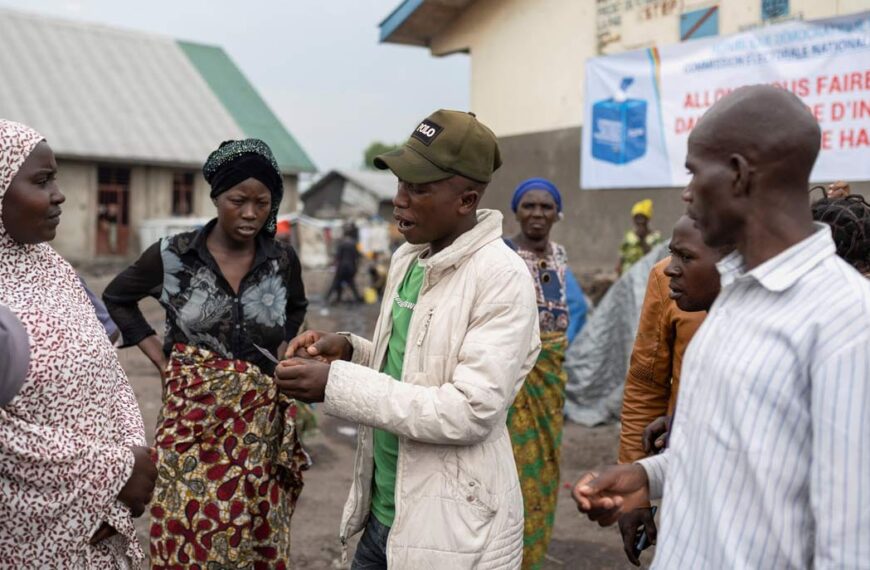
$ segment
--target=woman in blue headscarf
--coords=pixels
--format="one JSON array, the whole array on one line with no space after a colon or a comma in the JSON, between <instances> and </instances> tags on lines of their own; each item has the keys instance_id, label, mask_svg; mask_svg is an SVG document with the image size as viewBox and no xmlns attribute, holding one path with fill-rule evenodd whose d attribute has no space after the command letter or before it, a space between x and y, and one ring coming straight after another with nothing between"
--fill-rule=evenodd
<instances>
[{"instance_id":1,"label":"woman in blue headscarf","mask_svg":"<svg viewBox=\"0 0 870 570\"><path fill-rule=\"evenodd\" d=\"M508 423L523 494L525 523L523 569L541 568L551 536L559 484L559 468L565 386L567 377L562 365L568 345L585 320L586 306L584 297L569 268L564 247L550 240L550 230L562 217L562 198L556 186L546 179L532 178L521 183L515 191L511 206L520 225L520 232L506 241L526 263L535 283L539 313L542 348L535 367L530 373L509 412Z\"/></svg>"}]
</instances>

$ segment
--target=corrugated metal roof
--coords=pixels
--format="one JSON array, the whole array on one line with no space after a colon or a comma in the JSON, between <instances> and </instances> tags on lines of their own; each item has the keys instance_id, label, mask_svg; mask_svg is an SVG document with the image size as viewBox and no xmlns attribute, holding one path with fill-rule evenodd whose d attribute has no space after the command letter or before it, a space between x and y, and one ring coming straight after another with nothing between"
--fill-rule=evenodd
<instances>
[{"instance_id":1,"label":"corrugated metal roof","mask_svg":"<svg viewBox=\"0 0 870 570\"><path fill-rule=\"evenodd\" d=\"M249 136L221 101L176 41L167 37L57 19L0 8L0 116L25 123L45 134L56 154L60 157L199 167L211 151L223 140Z\"/></svg>"},{"instance_id":2,"label":"corrugated metal roof","mask_svg":"<svg viewBox=\"0 0 870 570\"><path fill-rule=\"evenodd\" d=\"M354 170L336 169L328 172L310 186L300 197L304 201L310 194L319 190L327 183L336 177L340 177L352 183L376 197L378 201L392 200L396 193L398 180L395 175L388 171L366 170Z\"/></svg>"},{"instance_id":3,"label":"corrugated metal roof","mask_svg":"<svg viewBox=\"0 0 870 570\"><path fill-rule=\"evenodd\" d=\"M375 195L380 201L392 200L396 193L398 181L396 177L392 172L386 171L360 170L336 170L339 174Z\"/></svg>"}]
</instances>

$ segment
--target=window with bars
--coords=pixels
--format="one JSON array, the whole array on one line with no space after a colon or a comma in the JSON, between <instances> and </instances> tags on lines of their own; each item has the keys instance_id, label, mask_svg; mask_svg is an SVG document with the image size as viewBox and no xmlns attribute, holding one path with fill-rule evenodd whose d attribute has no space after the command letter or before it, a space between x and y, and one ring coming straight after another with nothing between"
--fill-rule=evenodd
<instances>
[{"instance_id":1,"label":"window with bars","mask_svg":"<svg viewBox=\"0 0 870 570\"><path fill-rule=\"evenodd\" d=\"M190 172L176 172L173 176L172 201L172 214L175 216L189 216L193 213L194 173Z\"/></svg>"},{"instance_id":2,"label":"window with bars","mask_svg":"<svg viewBox=\"0 0 870 570\"><path fill-rule=\"evenodd\" d=\"M762 0L761 12L762 20L764 21L775 20L789 15L789 0Z\"/></svg>"},{"instance_id":3,"label":"window with bars","mask_svg":"<svg viewBox=\"0 0 870 570\"><path fill-rule=\"evenodd\" d=\"M125 255L127 251L129 234L129 187L131 170L127 167L105 166L98 166L97 208L97 233L96 254L101 255Z\"/></svg>"},{"instance_id":4,"label":"window with bars","mask_svg":"<svg viewBox=\"0 0 870 570\"><path fill-rule=\"evenodd\" d=\"M124 187L129 187L131 168L126 167L98 166L98 184L103 185L116 185Z\"/></svg>"}]
</instances>

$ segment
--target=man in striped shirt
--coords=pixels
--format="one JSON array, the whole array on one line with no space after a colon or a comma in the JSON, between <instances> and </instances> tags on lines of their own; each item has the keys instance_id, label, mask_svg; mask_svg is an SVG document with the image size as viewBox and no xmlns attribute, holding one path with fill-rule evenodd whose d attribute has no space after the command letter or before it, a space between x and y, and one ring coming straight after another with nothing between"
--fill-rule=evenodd
<instances>
[{"instance_id":1,"label":"man in striped shirt","mask_svg":"<svg viewBox=\"0 0 870 570\"><path fill-rule=\"evenodd\" d=\"M580 510L603 525L612 524L621 513L648 499L663 497L662 516L654 568L870 568L870 283L836 255L829 227L813 223L805 191L821 143L818 124L800 100L789 92L768 86L742 87L718 102L703 117L689 138L687 164L693 178L682 195L708 246L737 243L737 251L718 263L723 289L685 355L682 392L667 453L582 476L573 490Z\"/></svg>"}]
</instances>

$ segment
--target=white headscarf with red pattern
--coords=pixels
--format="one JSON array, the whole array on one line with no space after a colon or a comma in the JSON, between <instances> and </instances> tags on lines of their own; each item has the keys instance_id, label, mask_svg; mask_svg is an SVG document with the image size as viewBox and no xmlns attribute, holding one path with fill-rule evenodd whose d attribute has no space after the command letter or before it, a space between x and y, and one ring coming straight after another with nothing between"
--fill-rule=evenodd
<instances>
[{"instance_id":1,"label":"white headscarf with red pattern","mask_svg":"<svg viewBox=\"0 0 870 570\"><path fill-rule=\"evenodd\" d=\"M27 378L19 394L0 412L0 560L4 566L19 568L126 568L140 566L144 558L136 537L129 509L116 499L133 469L131 446L145 444L143 423L135 397L114 351L72 267L47 243L27 245L17 243L7 233L2 222L3 199L13 179L43 136L25 125L0 119L0 302L10 308L22 322L30 339L31 355ZM120 533L92 547L88 542L103 522L113 526Z\"/></svg>"},{"instance_id":2,"label":"white headscarf with red pattern","mask_svg":"<svg viewBox=\"0 0 870 570\"><path fill-rule=\"evenodd\" d=\"M0 118L0 215L2 215L3 203L3 198L13 179L27 158L39 142L43 141L44 137L36 131L22 124ZM6 254L5 248L8 237L0 218L0 237L4 250L4 258Z\"/></svg>"}]
</instances>

